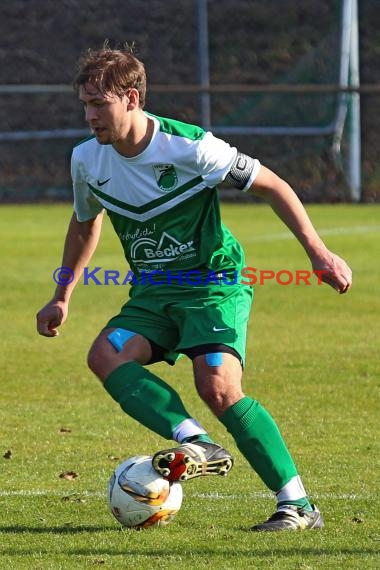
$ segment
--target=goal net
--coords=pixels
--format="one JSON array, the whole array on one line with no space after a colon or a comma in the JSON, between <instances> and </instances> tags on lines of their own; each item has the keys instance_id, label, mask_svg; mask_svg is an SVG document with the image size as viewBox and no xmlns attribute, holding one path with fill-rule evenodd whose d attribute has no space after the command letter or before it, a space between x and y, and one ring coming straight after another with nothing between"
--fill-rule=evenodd
<instances>
[{"instance_id":1,"label":"goal net","mask_svg":"<svg viewBox=\"0 0 380 570\"><path fill-rule=\"evenodd\" d=\"M214 132L230 137L240 145L261 157L271 166L293 182L306 201L324 200L335 201L349 197L353 201L360 201L360 118L358 93L348 88L359 86L357 10L356 0L330 1L328 25L314 41L315 44L281 73L272 75L269 82L275 86L272 92L225 94L212 95L212 122ZM307 41L295 33L294 41ZM257 65L262 65L258 55ZM347 89L339 92L339 87Z\"/></svg>"}]
</instances>

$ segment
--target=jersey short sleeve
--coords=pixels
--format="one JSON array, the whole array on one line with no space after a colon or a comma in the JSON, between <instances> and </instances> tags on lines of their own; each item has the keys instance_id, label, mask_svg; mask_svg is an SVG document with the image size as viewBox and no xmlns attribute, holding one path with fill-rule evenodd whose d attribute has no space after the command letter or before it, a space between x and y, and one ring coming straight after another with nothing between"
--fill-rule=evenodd
<instances>
[{"instance_id":1,"label":"jersey short sleeve","mask_svg":"<svg viewBox=\"0 0 380 570\"><path fill-rule=\"evenodd\" d=\"M226 142L214 136L211 132L207 132L203 138L199 143L198 150L198 163L201 175L209 187L214 187L222 182L227 175L237 155L237 149Z\"/></svg>"},{"instance_id":2,"label":"jersey short sleeve","mask_svg":"<svg viewBox=\"0 0 380 570\"><path fill-rule=\"evenodd\" d=\"M221 139L214 136L211 132L208 131L200 143L198 150L198 159L201 170L200 173L209 187L214 187L222 182L229 176L232 185L244 191L248 190L253 182L261 166L259 161L241 154L237 149ZM233 176L238 170L239 164L244 162L247 166L245 172L241 172L240 180ZM240 160L245 157L245 161Z\"/></svg>"},{"instance_id":3,"label":"jersey short sleeve","mask_svg":"<svg viewBox=\"0 0 380 570\"><path fill-rule=\"evenodd\" d=\"M102 212L103 208L102 204L98 201L90 190L86 181L81 164L76 158L75 149L74 150L71 161L71 173L73 186L74 200L74 210L78 221L83 222L95 218L98 214Z\"/></svg>"}]
</instances>

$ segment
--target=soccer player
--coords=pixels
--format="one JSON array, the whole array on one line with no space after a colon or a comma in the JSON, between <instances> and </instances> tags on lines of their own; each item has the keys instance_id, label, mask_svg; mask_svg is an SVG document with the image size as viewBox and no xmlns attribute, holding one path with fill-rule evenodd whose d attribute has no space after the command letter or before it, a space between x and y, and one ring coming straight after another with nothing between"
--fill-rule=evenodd
<instances>
[{"instance_id":1,"label":"soccer player","mask_svg":"<svg viewBox=\"0 0 380 570\"><path fill-rule=\"evenodd\" d=\"M163 360L173 365L182 353L192 360L195 385L201 398L234 438L236 445L266 486L275 493L277 509L268 520L251 528L255 531L273 531L322 528L323 520L318 508L310 503L293 459L273 418L259 402L243 392L241 382L245 356L246 333L252 297L252 288L235 279L245 264L242 247L220 220L217 186L224 183L263 198L299 240L310 260L313 270L322 272L324 281L341 294L351 287L351 270L341 258L329 251L316 232L302 204L288 184L256 159L250 157L199 127L144 112L146 81L144 66L129 49L112 49L106 44L101 50L87 50L81 57L74 84L94 136L76 146L72 155L72 174L74 194L74 210L65 241L62 265L71 269L75 276L71 283L58 285L52 299L37 315L37 332L48 337L56 336L67 315L70 296L98 243L103 215L106 211L119 238L133 275L129 299L117 315L110 319L93 343L88 356L89 367L103 383L105 389L129 416L164 438L178 443L153 455L153 467L168 480L184 480L211 474L227 475L233 464L233 457L213 441L206 431L187 410L176 391L145 366Z\"/></svg>"}]
</instances>

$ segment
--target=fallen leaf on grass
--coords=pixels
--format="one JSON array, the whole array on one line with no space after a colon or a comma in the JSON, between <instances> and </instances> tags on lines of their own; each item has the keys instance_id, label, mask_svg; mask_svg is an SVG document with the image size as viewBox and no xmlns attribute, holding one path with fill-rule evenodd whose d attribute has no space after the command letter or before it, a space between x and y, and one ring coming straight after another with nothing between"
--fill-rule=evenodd
<instances>
[{"instance_id":1,"label":"fallen leaf on grass","mask_svg":"<svg viewBox=\"0 0 380 570\"><path fill-rule=\"evenodd\" d=\"M59 476L60 478L71 481L78 477L78 475L76 472L72 471L68 471L61 473Z\"/></svg>"},{"instance_id":2,"label":"fallen leaf on grass","mask_svg":"<svg viewBox=\"0 0 380 570\"><path fill-rule=\"evenodd\" d=\"M71 428L66 427L62 427L59 429L59 433L71 433L72 429L71 431Z\"/></svg>"},{"instance_id":3,"label":"fallen leaf on grass","mask_svg":"<svg viewBox=\"0 0 380 570\"><path fill-rule=\"evenodd\" d=\"M79 503L83 503L87 502L82 498L76 495L69 495L61 498L62 501L73 502Z\"/></svg>"}]
</instances>

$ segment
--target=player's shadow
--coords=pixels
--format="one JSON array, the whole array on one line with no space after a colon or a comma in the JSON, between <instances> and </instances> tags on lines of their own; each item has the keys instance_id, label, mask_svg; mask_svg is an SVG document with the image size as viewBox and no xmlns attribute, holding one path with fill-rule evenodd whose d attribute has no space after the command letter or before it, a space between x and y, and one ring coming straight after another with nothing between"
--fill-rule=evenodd
<instances>
[{"instance_id":1,"label":"player's shadow","mask_svg":"<svg viewBox=\"0 0 380 570\"><path fill-rule=\"evenodd\" d=\"M104 532L110 530L118 532L125 532L125 529L108 526L78 526L38 527L20 526L0 526L0 534L23 534L27 533L36 534L73 535L85 532L92 533ZM258 557L272 557L277 554L281 556L285 554L289 556L295 555L314 556L332 555L336 552L334 547L303 547L298 545L290 548L272 545L271 549L260 549L256 543L250 554L244 549L240 550L234 546L233 556L240 555L246 559ZM173 549L167 548L149 550L138 548L134 549L122 547L119 551L114 548L92 548L86 549L68 549L65 554L83 556L114 556L121 555L125 557L133 557L142 555L149 556L168 556L173 557ZM380 548L348 548L339 549L340 555L363 556L367 554L374 556L380 553ZM220 555L219 548L206 547L198 548L192 546L188 553L192 556ZM32 555L36 553L35 549L6 548L2 550L2 555ZM50 549L44 549L39 546L38 551L39 555L51 554ZM186 548L182 547L181 556L187 555Z\"/></svg>"},{"instance_id":2,"label":"player's shadow","mask_svg":"<svg viewBox=\"0 0 380 570\"><path fill-rule=\"evenodd\" d=\"M109 530L116 531L122 531L123 529L112 526L73 526L67 525L55 527L35 527L16 525L18 526L0 526L0 534L21 534L25 533L40 534L76 534L84 532L89 532L89 533L109 531Z\"/></svg>"},{"instance_id":3,"label":"player's shadow","mask_svg":"<svg viewBox=\"0 0 380 570\"><path fill-rule=\"evenodd\" d=\"M330 556L336 554L335 548L321 548L299 547L287 548L278 546L268 550L263 550L256 548L249 552L244 549L240 550L236 548L231 556L244 558L247 562L251 558L256 561L259 558L268 558L273 559L273 556L298 556L311 557ZM65 554L71 556L84 556L89 557L100 556L122 556L125 560L129 558L133 561L137 557L142 555L146 556L159 557L164 561L166 556L173 560L173 550L169 548L165 549L157 549L150 550L138 548L133 549L124 547L119 549L112 548L66 549ZM51 549L36 547L36 549L18 548L2 549L2 556L31 556L37 553L40 555L51 555ZM179 556L182 558L188 555L193 558L197 556L211 556L220 555L220 550L209 548L197 549L191 548L187 551L184 547ZM339 549L340 555L347 556L355 556L362 557L366 555L377 556L380 551L376 549L350 548Z\"/></svg>"}]
</instances>

